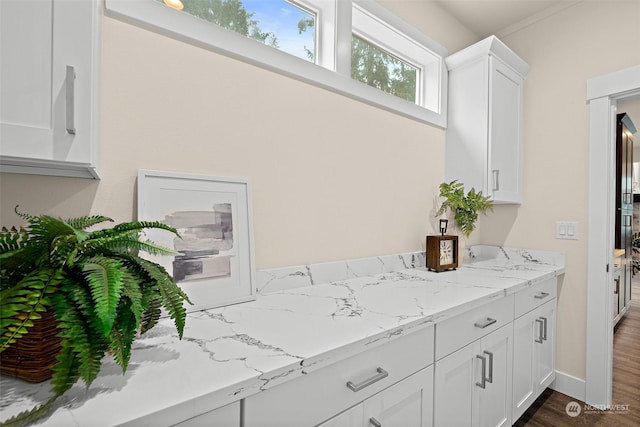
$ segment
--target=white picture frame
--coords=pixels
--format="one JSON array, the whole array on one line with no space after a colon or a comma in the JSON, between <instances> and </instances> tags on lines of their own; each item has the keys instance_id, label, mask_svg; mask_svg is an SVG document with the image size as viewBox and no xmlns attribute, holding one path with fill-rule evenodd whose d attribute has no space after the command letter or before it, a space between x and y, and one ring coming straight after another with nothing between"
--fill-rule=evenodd
<instances>
[{"instance_id":1,"label":"white picture frame","mask_svg":"<svg viewBox=\"0 0 640 427\"><path fill-rule=\"evenodd\" d=\"M188 312L192 312L254 300L256 295L251 196L248 181L234 178L223 178L191 174L146 170L139 170L137 183L138 221L159 221L178 229L180 238L165 230L150 229L146 233L149 240L176 251L176 256L145 256L149 259L165 267L194 305L185 305Z\"/></svg>"}]
</instances>

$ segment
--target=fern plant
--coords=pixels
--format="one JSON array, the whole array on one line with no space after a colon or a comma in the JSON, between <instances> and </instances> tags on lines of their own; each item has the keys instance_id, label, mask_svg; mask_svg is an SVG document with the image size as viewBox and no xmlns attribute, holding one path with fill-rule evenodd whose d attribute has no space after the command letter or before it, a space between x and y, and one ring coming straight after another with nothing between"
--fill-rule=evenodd
<instances>
[{"instance_id":1,"label":"fern plant","mask_svg":"<svg viewBox=\"0 0 640 427\"><path fill-rule=\"evenodd\" d=\"M473 187L465 196L464 184L455 180L449 183L441 183L439 188L440 192L439 194L444 200L436 214L438 216L442 215L448 210L453 214L457 225L465 237L469 237L472 232L475 228L479 213L484 213L488 210L492 209L493 205L489 197L483 196L481 191L477 193Z\"/></svg>"},{"instance_id":2,"label":"fern plant","mask_svg":"<svg viewBox=\"0 0 640 427\"><path fill-rule=\"evenodd\" d=\"M123 223L94 231L87 230L113 220L103 216L88 216L64 220L45 215L34 216L19 212L16 206L16 213L29 223L26 227L8 229L3 227L0 232L0 353L29 333L34 320L41 318L43 312L51 309L58 324L61 350L53 367L52 387L53 397L45 403L6 421L7 425L32 421L47 413L56 399L68 390L78 379L82 379L88 387L97 376L105 353L109 351L125 373L131 354L131 346L137 335L156 325L163 307L172 319L181 339L185 323L186 313L183 302L191 302L163 267L137 255L141 252L157 255L168 255L174 252L140 237L145 229L162 229L178 235L175 229L162 223L140 221Z\"/></svg>"}]
</instances>

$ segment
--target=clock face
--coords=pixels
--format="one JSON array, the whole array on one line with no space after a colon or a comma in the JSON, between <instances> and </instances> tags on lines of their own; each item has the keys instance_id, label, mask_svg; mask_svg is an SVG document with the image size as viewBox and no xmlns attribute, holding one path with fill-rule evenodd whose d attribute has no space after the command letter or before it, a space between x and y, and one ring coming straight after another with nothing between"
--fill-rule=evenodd
<instances>
[{"instance_id":1,"label":"clock face","mask_svg":"<svg viewBox=\"0 0 640 427\"><path fill-rule=\"evenodd\" d=\"M454 263L453 254L453 240L440 240L440 265L446 265Z\"/></svg>"}]
</instances>

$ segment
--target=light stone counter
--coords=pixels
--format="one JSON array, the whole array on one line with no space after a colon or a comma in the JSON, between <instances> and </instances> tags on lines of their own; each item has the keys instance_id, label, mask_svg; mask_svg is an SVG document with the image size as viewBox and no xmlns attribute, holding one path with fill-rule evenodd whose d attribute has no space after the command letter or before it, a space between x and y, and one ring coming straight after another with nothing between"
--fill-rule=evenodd
<instances>
[{"instance_id":1,"label":"light stone counter","mask_svg":"<svg viewBox=\"0 0 640 427\"><path fill-rule=\"evenodd\" d=\"M57 426L170 425L257 393L395 339L399 337L533 284L564 273L564 255L559 253L479 246L467 249L464 266L455 271L436 273L426 271L421 253L258 271L260 294L256 301L188 314L183 340L179 340L170 319L164 319L153 329L136 341L126 375L112 360L105 360L100 375L88 389L79 383L58 401L55 412L37 425ZM49 383L33 385L0 376L0 421L47 399Z\"/></svg>"}]
</instances>

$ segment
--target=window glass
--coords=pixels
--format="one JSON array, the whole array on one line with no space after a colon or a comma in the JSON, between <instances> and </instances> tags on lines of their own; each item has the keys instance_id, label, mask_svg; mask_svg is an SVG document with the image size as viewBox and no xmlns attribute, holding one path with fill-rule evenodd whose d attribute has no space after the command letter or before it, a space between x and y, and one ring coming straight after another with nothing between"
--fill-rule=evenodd
<instances>
[{"instance_id":1,"label":"window glass","mask_svg":"<svg viewBox=\"0 0 640 427\"><path fill-rule=\"evenodd\" d=\"M403 99L415 103L416 101L416 85L418 69L357 36L352 35L351 64L351 78Z\"/></svg>"},{"instance_id":2,"label":"window glass","mask_svg":"<svg viewBox=\"0 0 640 427\"><path fill-rule=\"evenodd\" d=\"M315 15L287 1L281 0L158 0L172 7L240 34L309 61L315 62Z\"/></svg>"}]
</instances>

